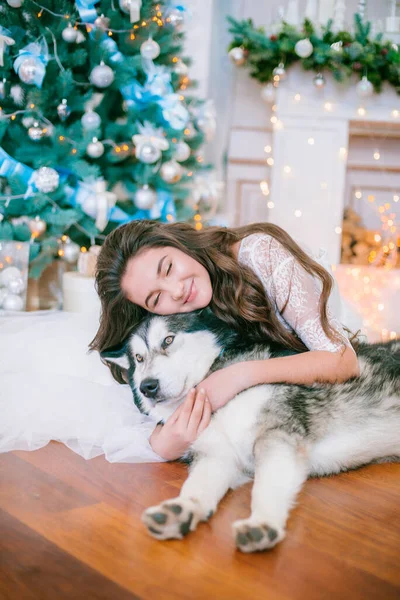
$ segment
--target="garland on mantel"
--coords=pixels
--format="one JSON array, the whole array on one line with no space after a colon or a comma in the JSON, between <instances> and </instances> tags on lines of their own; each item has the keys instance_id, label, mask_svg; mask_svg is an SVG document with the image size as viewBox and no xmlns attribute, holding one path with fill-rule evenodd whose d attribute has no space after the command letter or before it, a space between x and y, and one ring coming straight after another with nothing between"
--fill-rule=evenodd
<instances>
[{"instance_id":1,"label":"garland on mantel","mask_svg":"<svg viewBox=\"0 0 400 600\"><path fill-rule=\"evenodd\" d=\"M285 69L295 63L299 62L306 71L314 70L317 74L314 80L315 86L321 88L325 83L323 72L330 72L336 81L342 82L349 79L352 74L359 74L366 92L365 97L374 91L380 92L385 81L392 85L400 95L400 53L397 44L390 41L383 41L383 34L379 33L371 40L371 22L363 22L358 13L354 18L355 25L354 32L332 30L333 20L328 21L325 27L318 27L306 18L300 30L285 22L273 25L268 35L263 27L256 28L251 19L238 21L228 16L230 27L229 31L233 34L233 40L229 47L229 55L237 66L244 65L250 69L250 75L262 83L273 82L277 86L286 74Z\"/></svg>"}]
</instances>

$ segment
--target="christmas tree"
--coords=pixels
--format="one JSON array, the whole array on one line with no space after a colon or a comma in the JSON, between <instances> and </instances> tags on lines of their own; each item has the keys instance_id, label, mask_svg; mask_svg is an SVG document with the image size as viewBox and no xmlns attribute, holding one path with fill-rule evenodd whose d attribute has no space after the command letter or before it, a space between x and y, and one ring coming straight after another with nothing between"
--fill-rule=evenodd
<instances>
[{"instance_id":1,"label":"christmas tree","mask_svg":"<svg viewBox=\"0 0 400 600\"><path fill-rule=\"evenodd\" d=\"M71 263L77 260L80 249L101 242L107 233L122 223L135 219L150 218L166 221L195 219L196 227L202 227L199 216L188 202L195 173L205 167L200 150L205 138L211 135L215 126L214 116L208 105L186 95L185 90L192 85L188 75L189 60L181 58L183 38L182 29L186 15L184 7L172 1L132 0L39 0L6 0L0 7L0 240L30 241L30 275L36 277L58 256Z\"/></svg>"}]
</instances>

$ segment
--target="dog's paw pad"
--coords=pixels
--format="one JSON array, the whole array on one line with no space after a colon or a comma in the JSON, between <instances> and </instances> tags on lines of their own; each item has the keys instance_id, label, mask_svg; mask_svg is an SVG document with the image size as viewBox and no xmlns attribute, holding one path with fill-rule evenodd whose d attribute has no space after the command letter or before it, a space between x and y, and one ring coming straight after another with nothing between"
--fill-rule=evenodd
<instances>
[{"instance_id":1,"label":"dog's paw pad","mask_svg":"<svg viewBox=\"0 0 400 600\"><path fill-rule=\"evenodd\" d=\"M142 520L146 526L150 534L157 539L161 540L172 539L181 539L191 531L194 531L199 521L203 519L199 503L190 499L185 499L177 498L172 500L164 502L157 506L147 509L142 515Z\"/></svg>"},{"instance_id":2,"label":"dog's paw pad","mask_svg":"<svg viewBox=\"0 0 400 600\"><path fill-rule=\"evenodd\" d=\"M271 548L284 538L284 531L272 527L265 523L257 523L248 518L244 520L236 521L233 525L233 530L235 538L235 542L238 549L247 553L265 550Z\"/></svg>"}]
</instances>

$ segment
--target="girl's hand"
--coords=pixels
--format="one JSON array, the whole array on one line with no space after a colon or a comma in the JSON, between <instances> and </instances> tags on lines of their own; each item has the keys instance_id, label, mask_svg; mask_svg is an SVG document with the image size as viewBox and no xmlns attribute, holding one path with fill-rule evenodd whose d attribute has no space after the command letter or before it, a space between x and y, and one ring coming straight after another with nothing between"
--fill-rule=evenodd
<instances>
[{"instance_id":1,"label":"girl's hand","mask_svg":"<svg viewBox=\"0 0 400 600\"><path fill-rule=\"evenodd\" d=\"M246 383L246 366L249 363L237 363L214 372L197 385L200 388L204 388L209 399L211 406L213 412L224 406L229 401L235 397L240 392L249 387Z\"/></svg>"},{"instance_id":2,"label":"girl's hand","mask_svg":"<svg viewBox=\"0 0 400 600\"><path fill-rule=\"evenodd\" d=\"M169 418L164 425L158 425L150 436L150 444L153 450L161 457L169 461L179 459L209 424L211 419L211 405L203 388L191 390L184 401Z\"/></svg>"}]
</instances>

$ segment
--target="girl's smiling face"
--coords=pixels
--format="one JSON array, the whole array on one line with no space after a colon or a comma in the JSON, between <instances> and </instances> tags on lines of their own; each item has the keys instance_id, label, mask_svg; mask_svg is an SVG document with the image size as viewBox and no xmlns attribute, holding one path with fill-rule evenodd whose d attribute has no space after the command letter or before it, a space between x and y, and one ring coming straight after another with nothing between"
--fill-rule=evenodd
<instances>
[{"instance_id":1,"label":"girl's smiling face","mask_svg":"<svg viewBox=\"0 0 400 600\"><path fill-rule=\"evenodd\" d=\"M189 312L206 307L212 299L212 287L210 277L206 268L193 258L174 247L166 246L157 248L148 248L140 252L129 260L124 274L121 281L121 287L127 299L153 313L164 315Z\"/></svg>"}]
</instances>

